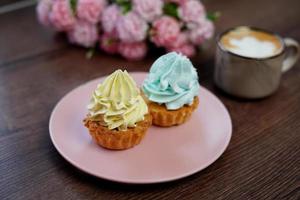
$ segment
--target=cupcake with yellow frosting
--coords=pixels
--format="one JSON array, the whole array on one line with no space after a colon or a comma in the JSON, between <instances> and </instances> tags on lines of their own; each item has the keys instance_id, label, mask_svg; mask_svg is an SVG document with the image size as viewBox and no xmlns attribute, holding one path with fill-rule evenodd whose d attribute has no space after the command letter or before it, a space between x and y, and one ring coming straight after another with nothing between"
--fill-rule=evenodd
<instances>
[{"instance_id":1,"label":"cupcake with yellow frosting","mask_svg":"<svg viewBox=\"0 0 300 200\"><path fill-rule=\"evenodd\" d=\"M126 71L118 70L106 78L102 84L99 84L93 94L88 107L89 112L87 116L84 120L84 124L89 130L91 136L100 146L110 149L128 149L140 143L152 121L151 115L149 114L147 105L141 95L134 81Z\"/></svg>"},{"instance_id":2,"label":"cupcake with yellow frosting","mask_svg":"<svg viewBox=\"0 0 300 200\"><path fill-rule=\"evenodd\" d=\"M153 119L152 124L165 127L182 124L189 119L193 112L197 107L199 103L198 95L200 86L198 82L198 76L196 70L190 60L186 57L173 51L158 58L152 65L148 76L144 82L142 88L148 104L149 109Z\"/></svg>"}]
</instances>

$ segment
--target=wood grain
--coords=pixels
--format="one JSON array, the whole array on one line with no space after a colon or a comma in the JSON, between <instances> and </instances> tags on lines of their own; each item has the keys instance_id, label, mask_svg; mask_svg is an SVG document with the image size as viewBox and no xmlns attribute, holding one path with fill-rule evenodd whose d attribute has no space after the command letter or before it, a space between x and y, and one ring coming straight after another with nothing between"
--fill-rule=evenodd
<instances>
[{"instance_id":1,"label":"wood grain","mask_svg":"<svg viewBox=\"0 0 300 200\"><path fill-rule=\"evenodd\" d=\"M1 0L0 3L0 7L7 5L9 5L23 1L25 0Z\"/></svg>"},{"instance_id":2,"label":"wood grain","mask_svg":"<svg viewBox=\"0 0 300 200\"><path fill-rule=\"evenodd\" d=\"M283 76L279 90L269 98L252 101L239 99L226 95L214 86L212 79L214 60L214 45L192 60L198 70L201 84L209 89L219 97L229 110L233 123L233 135L228 149L216 162L204 170L192 176L170 183L146 185L129 185L113 183L90 176L78 170L65 161L57 152L50 141L48 129L48 121L53 107L66 92L91 79L108 74L118 68L126 69L130 71L147 71L156 57L156 53L149 55L145 60L137 62L128 62L120 57L114 57L100 53L90 60L85 59L85 49L67 45L63 36L58 36L51 31L40 26L35 19L34 8L30 7L0 16L0 105L0 199L163 199L300 199L300 62ZM300 4L298 0L280 1L265 0L261 1L231 0L223 1L211 0L205 2L209 10L220 10L223 14L217 25L217 32L236 25L253 25L273 30L283 35L300 40Z\"/></svg>"}]
</instances>

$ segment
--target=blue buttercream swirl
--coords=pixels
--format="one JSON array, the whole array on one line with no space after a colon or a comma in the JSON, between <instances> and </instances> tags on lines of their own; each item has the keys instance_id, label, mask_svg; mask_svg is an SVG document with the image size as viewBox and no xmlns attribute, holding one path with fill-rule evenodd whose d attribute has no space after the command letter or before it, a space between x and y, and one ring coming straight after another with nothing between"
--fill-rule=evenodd
<instances>
[{"instance_id":1,"label":"blue buttercream swirl","mask_svg":"<svg viewBox=\"0 0 300 200\"><path fill-rule=\"evenodd\" d=\"M165 104L168 110L175 110L180 108L185 105L190 105L193 103L194 97L198 95L200 86L198 82L198 76L196 70L190 60L186 57L180 54L173 52L171 52L160 57L155 61L151 67L150 71L148 76L144 82L142 88L144 93L150 101L155 102L159 104Z\"/></svg>"}]
</instances>

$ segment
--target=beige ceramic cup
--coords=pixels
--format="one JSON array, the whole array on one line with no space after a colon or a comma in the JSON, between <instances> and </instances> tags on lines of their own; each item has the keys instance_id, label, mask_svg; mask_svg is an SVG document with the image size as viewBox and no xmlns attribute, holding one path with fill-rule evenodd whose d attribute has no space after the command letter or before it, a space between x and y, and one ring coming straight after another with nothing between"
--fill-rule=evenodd
<instances>
[{"instance_id":1,"label":"beige ceramic cup","mask_svg":"<svg viewBox=\"0 0 300 200\"><path fill-rule=\"evenodd\" d=\"M299 57L299 43L291 38L283 38L278 35L268 31L261 29L250 27L246 27L253 30L260 31L270 34L272 34L278 38L282 46L280 51L271 57L261 58L252 58L238 55L229 51L223 47L220 41L223 35L234 29L239 28L238 26L237 28L230 29L219 35L217 39L217 44L215 64L214 80L216 85L227 93L236 96L244 98L260 98L268 96L275 92L279 86L281 77L282 74L294 66Z\"/></svg>"}]
</instances>

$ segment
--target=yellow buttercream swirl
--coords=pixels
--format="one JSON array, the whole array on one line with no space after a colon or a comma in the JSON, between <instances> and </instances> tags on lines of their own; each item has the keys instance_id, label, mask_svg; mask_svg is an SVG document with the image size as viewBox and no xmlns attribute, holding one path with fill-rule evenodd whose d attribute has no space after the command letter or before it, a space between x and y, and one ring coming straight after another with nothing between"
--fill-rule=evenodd
<instances>
[{"instance_id":1,"label":"yellow buttercream swirl","mask_svg":"<svg viewBox=\"0 0 300 200\"><path fill-rule=\"evenodd\" d=\"M103 83L98 85L92 96L92 97L88 106L89 113L92 120L105 122L101 125L108 126L109 129L114 129L125 130L129 127L134 127L136 123L144 119L144 115L148 113L148 108L140 93L134 81L130 76L127 71L117 70L112 74L105 79Z\"/></svg>"}]
</instances>

